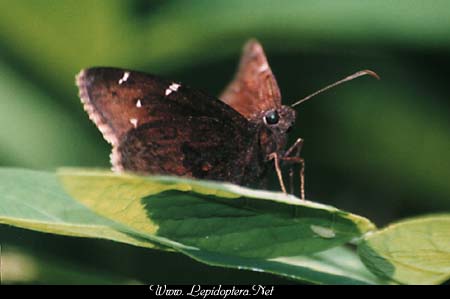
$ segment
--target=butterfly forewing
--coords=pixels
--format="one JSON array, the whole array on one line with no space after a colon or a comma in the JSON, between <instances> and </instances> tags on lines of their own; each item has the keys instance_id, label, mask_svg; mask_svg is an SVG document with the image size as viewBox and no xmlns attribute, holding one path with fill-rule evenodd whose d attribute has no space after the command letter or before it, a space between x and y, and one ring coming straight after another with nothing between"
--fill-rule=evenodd
<instances>
[{"instance_id":1,"label":"butterfly forewing","mask_svg":"<svg viewBox=\"0 0 450 299\"><path fill-rule=\"evenodd\" d=\"M144 107L144 103L147 104L148 100L154 98L163 97L164 93L164 86L169 86L170 83L161 79L148 75L144 76L140 73L111 68L92 68L81 71L77 77L77 83L80 93L80 97L89 116L101 131L105 139L114 146L118 145L120 140L124 134L139 124L153 119L152 114L148 112L148 107Z\"/></svg>"},{"instance_id":2,"label":"butterfly forewing","mask_svg":"<svg viewBox=\"0 0 450 299\"><path fill-rule=\"evenodd\" d=\"M80 96L89 115L103 134L104 138L113 145L112 163L114 169L144 173L185 175L193 177L228 181L245 185L245 172L255 171L248 161L255 161L257 153L255 143L255 127L236 111L221 101L202 92L190 88L180 83L166 80L148 74L113 68L92 68L82 71L77 77L77 84L80 90ZM246 169L242 170L242 165L246 165ZM241 163L236 163L240 160L246 160Z\"/></svg>"},{"instance_id":3,"label":"butterfly forewing","mask_svg":"<svg viewBox=\"0 0 450 299\"><path fill-rule=\"evenodd\" d=\"M227 87L219 98L232 107L249 120L257 120L261 117L261 113L276 109L281 107L281 95L278 85L269 65L262 47L256 40L250 40L244 47L238 70L234 79Z\"/></svg>"}]
</instances>

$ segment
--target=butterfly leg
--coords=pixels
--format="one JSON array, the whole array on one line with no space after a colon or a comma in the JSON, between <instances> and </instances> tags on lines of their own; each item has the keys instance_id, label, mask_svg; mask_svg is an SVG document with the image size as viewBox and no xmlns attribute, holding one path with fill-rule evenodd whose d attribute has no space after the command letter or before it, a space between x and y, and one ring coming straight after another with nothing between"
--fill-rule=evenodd
<instances>
[{"instance_id":1,"label":"butterfly leg","mask_svg":"<svg viewBox=\"0 0 450 299\"><path fill-rule=\"evenodd\" d=\"M276 171L281 188L284 193L287 193L286 190L283 180L282 174L280 166L278 154L275 151L268 156L268 160L274 160L274 163Z\"/></svg>"},{"instance_id":2,"label":"butterfly leg","mask_svg":"<svg viewBox=\"0 0 450 299\"><path fill-rule=\"evenodd\" d=\"M305 186L304 188L305 182L304 174L305 168L305 163L304 159L300 157L300 153L303 145L303 140L302 138L298 138L294 144L286 151L283 157L281 157L281 160L295 164L300 164L300 191L301 199L305 200ZM293 172L292 167L291 165L289 176L290 174L290 180L292 185L293 176ZM293 193L293 187L291 184L291 193Z\"/></svg>"},{"instance_id":3,"label":"butterfly leg","mask_svg":"<svg viewBox=\"0 0 450 299\"><path fill-rule=\"evenodd\" d=\"M294 155L292 156L299 157L300 155L300 154L304 141L302 138L298 138L290 148L286 151L284 156L290 156L291 154L294 150L296 151Z\"/></svg>"},{"instance_id":4,"label":"butterfly leg","mask_svg":"<svg viewBox=\"0 0 450 299\"><path fill-rule=\"evenodd\" d=\"M281 160L292 163L293 164L299 164L300 166L300 191L301 199L304 200L305 198L305 181L304 177L305 163L304 159L299 157L282 157Z\"/></svg>"}]
</instances>

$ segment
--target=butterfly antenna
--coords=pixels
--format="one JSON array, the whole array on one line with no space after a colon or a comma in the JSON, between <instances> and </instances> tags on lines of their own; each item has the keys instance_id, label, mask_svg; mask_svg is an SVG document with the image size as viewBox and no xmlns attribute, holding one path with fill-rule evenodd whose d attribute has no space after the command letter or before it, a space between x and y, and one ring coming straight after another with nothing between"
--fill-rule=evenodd
<instances>
[{"instance_id":1,"label":"butterfly antenna","mask_svg":"<svg viewBox=\"0 0 450 299\"><path fill-rule=\"evenodd\" d=\"M370 70L362 70L344 78L321 89L307 96L302 99L291 105L291 107L294 107L302 103L319 94L329 89L348 81L350 81L357 78L365 75L369 75L379 80L380 80L380 77L374 72Z\"/></svg>"}]
</instances>

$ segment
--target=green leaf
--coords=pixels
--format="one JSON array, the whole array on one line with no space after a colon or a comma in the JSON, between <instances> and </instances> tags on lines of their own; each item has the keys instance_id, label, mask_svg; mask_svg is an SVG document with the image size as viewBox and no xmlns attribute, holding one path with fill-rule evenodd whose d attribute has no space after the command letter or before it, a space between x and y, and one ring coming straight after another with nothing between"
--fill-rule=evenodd
<instances>
[{"instance_id":1,"label":"green leaf","mask_svg":"<svg viewBox=\"0 0 450 299\"><path fill-rule=\"evenodd\" d=\"M54 256L33 252L28 249L24 249L13 246L9 246L2 243L1 256L2 284L69 284L74 285L123 284L138 284L139 282L126 277L125 275L116 275L84 265L73 262Z\"/></svg>"},{"instance_id":2,"label":"green leaf","mask_svg":"<svg viewBox=\"0 0 450 299\"><path fill-rule=\"evenodd\" d=\"M356 253L348 248L340 246L328 250L313 254L302 256L297 256L281 257L273 259L261 260L262 259L241 258L233 256L218 255L210 252L200 251L182 250L188 255L197 260L205 262L211 265L249 270L276 274L287 277L291 279L299 280L317 284L388 284L388 281L378 278L367 269L358 257Z\"/></svg>"},{"instance_id":3,"label":"green leaf","mask_svg":"<svg viewBox=\"0 0 450 299\"><path fill-rule=\"evenodd\" d=\"M375 228L367 219L324 205L306 201L280 193L252 190L234 185L223 183L206 182L170 177L140 177L132 175L118 175L107 172L91 172L66 170L58 173L65 188L73 197L101 215L132 228L141 233L168 239L204 250L245 257L270 258L289 255L309 254L344 244L370 230ZM317 228L332 231L334 236L329 238L318 232Z\"/></svg>"},{"instance_id":4,"label":"green leaf","mask_svg":"<svg viewBox=\"0 0 450 299\"><path fill-rule=\"evenodd\" d=\"M437 284L442 283L450 279L450 214L444 214L417 218L396 223L372 234L368 234L365 239L358 247L358 251L362 260L369 269L381 277L394 280L401 283L410 284Z\"/></svg>"},{"instance_id":5,"label":"green leaf","mask_svg":"<svg viewBox=\"0 0 450 299\"><path fill-rule=\"evenodd\" d=\"M0 223L51 233L83 237L102 238L149 248L155 244L160 248L179 251L207 264L273 273L300 280L316 283L381 283L366 270L354 253L338 247L343 244L373 229L373 224L366 219L328 206L310 202L303 202L296 198L279 193L251 190L233 185L168 177L142 177L127 175L115 175L108 172L64 170L57 175L49 173L16 169L0 169Z\"/></svg>"},{"instance_id":6,"label":"green leaf","mask_svg":"<svg viewBox=\"0 0 450 299\"><path fill-rule=\"evenodd\" d=\"M107 239L144 247L154 247L152 243L133 237L125 232L115 228L117 224L94 213L67 195L59 184L55 175L50 173L26 170L2 168L0 172L0 223L43 232L71 236Z\"/></svg>"}]
</instances>

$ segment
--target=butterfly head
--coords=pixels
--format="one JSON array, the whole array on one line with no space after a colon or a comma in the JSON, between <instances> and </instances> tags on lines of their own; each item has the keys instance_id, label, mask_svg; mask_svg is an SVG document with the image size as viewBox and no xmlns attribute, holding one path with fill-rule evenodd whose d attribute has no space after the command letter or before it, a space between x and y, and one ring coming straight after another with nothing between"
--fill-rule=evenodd
<instances>
[{"instance_id":1,"label":"butterfly head","mask_svg":"<svg viewBox=\"0 0 450 299\"><path fill-rule=\"evenodd\" d=\"M294 124L296 116L296 111L288 106L282 106L279 108L271 109L263 112L261 116L262 120L262 128L259 135L260 139L260 144L263 151L266 155L268 155L274 152L278 152L280 153L283 151L287 141L287 134Z\"/></svg>"},{"instance_id":2,"label":"butterfly head","mask_svg":"<svg viewBox=\"0 0 450 299\"><path fill-rule=\"evenodd\" d=\"M296 111L288 106L282 106L281 108L269 110L263 114L263 122L268 129L274 133L283 134L289 131L294 124L296 117Z\"/></svg>"}]
</instances>

